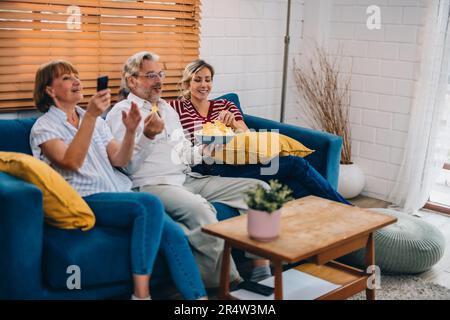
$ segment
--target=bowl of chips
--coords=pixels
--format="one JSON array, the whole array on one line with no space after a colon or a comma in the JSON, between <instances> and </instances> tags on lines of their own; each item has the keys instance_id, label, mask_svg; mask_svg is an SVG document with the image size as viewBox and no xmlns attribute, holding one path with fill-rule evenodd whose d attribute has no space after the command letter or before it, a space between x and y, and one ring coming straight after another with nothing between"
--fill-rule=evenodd
<instances>
[{"instance_id":1,"label":"bowl of chips","mask_svg":"<svg viewBox=\"0 0 450 320\"><path fill-rule=\"evenodd\" d=\"M215 120L212 122L208 122L204 124L202 129L194 133L196 140L201 144L212 144L210 143L219 144L226 144L234 138L235 134L232 128L228 127L222 122L219 120Z\"/></svg>"}]
</instances>

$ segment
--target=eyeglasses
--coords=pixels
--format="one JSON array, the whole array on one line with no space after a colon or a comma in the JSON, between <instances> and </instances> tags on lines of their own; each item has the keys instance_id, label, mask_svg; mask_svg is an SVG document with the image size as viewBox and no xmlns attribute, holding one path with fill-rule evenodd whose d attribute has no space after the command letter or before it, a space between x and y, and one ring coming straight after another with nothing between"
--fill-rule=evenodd
<instances>
[{"instance_id":1,"label":"eyeglasses","mask_svg":"<svg viewBox=\"0 0 450 320\"><path fill-rule=\"evenodd\" d=\"M135 75L136 77L140 76L141 77L145 77L150 80L156 80L157 77L161 78L159 79L164 79L166 75L165 75L164 71L159 71L161 72L150 72L146 74L140 75L139 74Z\"/></svg>"}]
</instances>

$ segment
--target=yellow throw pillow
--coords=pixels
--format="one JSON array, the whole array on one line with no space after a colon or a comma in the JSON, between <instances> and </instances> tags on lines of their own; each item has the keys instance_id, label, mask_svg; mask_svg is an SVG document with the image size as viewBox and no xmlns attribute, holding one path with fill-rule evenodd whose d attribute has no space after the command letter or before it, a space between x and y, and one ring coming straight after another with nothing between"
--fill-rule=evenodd
<instances>
[{"instance_id":1,"label":"yellow throw pillow","mask_svg":"<svg viewBox=\"0 0 450 320\"><path fill-rule=\"evenodd\" d=\"M287 156L291 155L295 156L304 157L315 151L306 147L300 142L285 135L274 132L252 132L238 133L228 144L224 145L222 152L216 152L214 159L218 163L222 163L238 165L249 164L266 163L277 156Z\"/></svg>"},{"instance_id":2,"label":"yellow throw pillow","mask_svg":"<svg viewBox=\"0 0 450 320\"><path fill-rule=\"evenodd\" d=\"M11 152L0 152L0 170L9 174L36 185L43 192L43 205L45 222L56 227L64 229L76 229L89 230L95 225L95 217L91 209L76 191L62 176L45 163L27 154Z\"/></svg>"}]
</instances>

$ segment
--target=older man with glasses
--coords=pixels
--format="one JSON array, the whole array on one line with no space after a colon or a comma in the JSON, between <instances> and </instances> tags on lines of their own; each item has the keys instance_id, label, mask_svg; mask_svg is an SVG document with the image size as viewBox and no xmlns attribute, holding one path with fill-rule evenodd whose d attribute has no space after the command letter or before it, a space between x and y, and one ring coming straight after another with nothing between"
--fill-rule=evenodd
<instances>
[{"instance_id":1,"label":"older man with glasses","mask_svg":"<svg viewBox=\"0 0 450 320\"><path fill-rule=\"evenodd\" d=\"M186 139L177 113L161 96L164 74L157 55L147 52L139 52L128 59L123 68L121 83L122 91L130 92L126 98L115 105L106 118L113 134L117 138L121 138L125 129L121 120L122 114L130 109L135 103L140 111L143 119L137 129L134 153L130 164L124 169L131 177L135 190L156 195L163 201L167 213L181 225L191 245L206 287L218 287L220 278L220 269L224 244L221 239L207 235L200 230L202 226L217 222L216 211L210 202L221 202L239 210L246 210L247 206L243 198L246 191L259 184L269 188L265 182L256 179L207 176L192 172L190 166L201 163L205 152L210 149L203 146L194 146ZM267 260L255 260L254 272L271 276ZM230 281L235 282L241 280L234 263L232 261Z\"/></svg>"}]
</instances>

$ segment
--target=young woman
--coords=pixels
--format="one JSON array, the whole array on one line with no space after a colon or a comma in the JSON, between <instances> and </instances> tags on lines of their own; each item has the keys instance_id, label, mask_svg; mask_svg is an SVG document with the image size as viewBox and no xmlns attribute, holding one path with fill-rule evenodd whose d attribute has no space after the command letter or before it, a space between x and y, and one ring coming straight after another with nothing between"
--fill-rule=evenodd
<instances>
[{"instance_id":1,"label":"young woman","mask_svg":"<svg viewBox=\"0 0 450 320\"><path fill-rule=\"evenodd\" d=\"M186 136L195 144L194 132L202 128L202 124L218 119L237 132L247 131L248 129L238 108L231 102L223 99L215 100L207 100L212 89L214 73L214 67L202 60L196 60L185 67L182 80L182 94L181 99L169 102L179 115ZM234 177L242 177L255 178L266 181L273 179L277 179L291 188L295 198L313 195L343 203L350 204L347 200L340 195L304 158L295 156L278 157L279 163L279 169L275 175L261 175L261 168L266 165L259 164L241 165L240 166L223 164L219 165L199 165L193 168L194 171L204 174Z\"/></svg>"},{"instance_id":2,"label":"young woman","mask_svg":"<svg viewBox=\"0 0 450 320\"><path fill-rule=\"evenodd\" d=\"M149 194L131 192L131 180L113 167L122 167L128 164L133 152L136 128L142 118L136 104L127 112L122 112L122 120L126 128L122 143L115 141L108 127L100 115L110 106L110 93L109 89L98 92L90 100L85 111L76 105L83 99L81 82L78 77L78 73L73 65L66 61L57 60L48 63L40 67L36 74L34 98L37 108L45 114L36 121L31 131L30 142L34 156L48 163L66 179L80 194L94 211L98 226L132 227L131 248L131 263L134 285L133 299L150 299L149 281L156 256L159 248L166 257L174 282L185 299L206 299L206 292L189 245L181 228L166 215L162 204L158 198ZM111 200L124 200L138 204L129 210L106 210Z\"/></svg>"}]
</instances>

